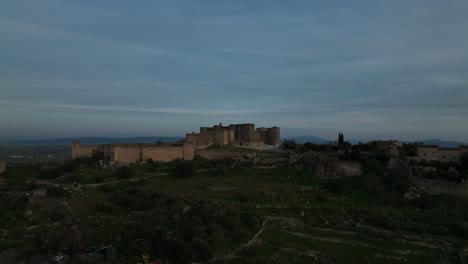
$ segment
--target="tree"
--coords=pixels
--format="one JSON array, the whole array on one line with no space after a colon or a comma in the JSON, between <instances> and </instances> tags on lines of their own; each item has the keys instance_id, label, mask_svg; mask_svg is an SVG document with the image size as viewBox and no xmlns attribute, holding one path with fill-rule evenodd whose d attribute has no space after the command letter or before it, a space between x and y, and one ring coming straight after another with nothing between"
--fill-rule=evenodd
<instances>
[{"instance_id":1,"label":"tree","mask_svg":"<svg viewBox=\"0 0 468 264\"><path fill-rule=\"evenodd\" d=\"M386 191L396 194L401 193L399 194L406 192L410 185L409 174L410 176L410 169L401 161L396 159L392 159L388 168L387 173L383 180L384 186Z\"/></svg>"},{"instance_id":2,"label":"tree","mask_svg":"<svg viewBox=\"0 0 468 264\"><path fill-rule=\"evenodd\" d=\"M462 165L467 171L468 169L468 151L465 151L462 156Z\"/></svg>"},{"instance_id":3,"label":"tree","mask_svg":"<svg viewBox=\"0 0 468 264\"><path fill-rule=\"evenodd\" d=\"M174 169L174 175L179 178L190 177L194 176L196 172L193 162L189 161L181 161L177 163Z\"/></svg>"},{"instance_id":4,"label":"tree","mask_svg":"<svg viewBox=\"0 0 468 264\"><path fill-rule=\"evenodd\" d=\"M364 188L365 189L372 192L377 191L380 186L381 182L381 177L383 173L383 170L380 165L375 159L372 159L367 162L365 169L362 175L361 176L361 183Z\"/></svg>"},{"instance_id":5,"label":"tree","mask_svg":"<svg viewBox=\"0 0 468 264\"><path fill-rule=\"evenodd\" d=\"M134 173L133 172L131 168L127 166L123 166L118 168L117 169L115 172L115 176L119 179L127 179L132 177Z\"/></svg>"}]
</instances>

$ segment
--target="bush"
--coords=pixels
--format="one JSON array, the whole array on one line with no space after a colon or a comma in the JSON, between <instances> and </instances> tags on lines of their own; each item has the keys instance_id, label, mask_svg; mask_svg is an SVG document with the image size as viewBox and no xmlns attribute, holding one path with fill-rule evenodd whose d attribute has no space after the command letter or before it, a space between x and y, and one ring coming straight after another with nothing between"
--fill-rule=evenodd
<instances>
[{"instance_id":1,"label":"bush","mask_svg":"<svg viewBox=\"0 0 468 264\"><path fill-rule=\"evenodd\" d=\"M179 161L175 166L174 171L174 175L179 178L183 178L190 177L194 176L196 172L193 162L189 161Z\"/></svg>"},{"instance_id":2,"label":"bush","mask_svg":"<svg viewBox=\"0 0 468 264\"><path fill-rule=\"evenodd\" d=\"M229 170L226 166L222 165L221 165L217 167L216 167L215 171L215 175L218 177L224 177L228 175L229 171Z\"/></svg>"},{"instance_id":3,"label":"bush","mask_svg":"<svg viewBox=\"0 0 468 264\"><path fill-rule=\"evenodd\" d=\"M53 197L63 198L64 197L68 197L70 196L69 192L62 188L60 187L52 186L48 188L47 189L47 194Z\"/></svg>"},{"instance_id":4,"label":"bush","mask_svg":"<svg viewBox=\"0 0 468 264\"><path fill-rule=\"evenodd\" d=\"M365 169L362 175L361 176L361 186L368 191L373 192L377 191L381 184L381 175L383 174L383 170L380 165L375 159L372 159L367 162Z\"/></svg>"},{"instance_id":5,"label":"bush","mask_svg":"<svg viewBox=\"0 0 468 264\"><path fill-rule=\"evenodd\" d=\"M38 176L38 178L45 179L53 179L59 177L63 174L63 168L60 166L57 166L53 167L42 169Z\"/></svg>"},{"instance_id":6,"label":"bush","mask_svg":"<svg viewBox=\"0 0 468 264\"><path fill-rule=\"evenodd\" d=\"M346 186L345 182L341 179L328 179L323 188L333 193L342 193L346 190Z\"/></svg>"},{"instance_id":7,"label":"bush","mask_svg":"<svg viewBox=\"0 0 468 264\"><path fill-rule=\"evenodd\" d=\"M325 202L326 200L326 198L321 194L316 194L315 196L315 200L318 202Z\"/></svg>"},{"instance_id":8,"label":"bush","mask_svg":"<svg viewBox=\"0 0 468 264\"><path fill-rule=\"evenodd\" d=\"M58 205L49 205L44 208L47 217L50 221L55 222L59 221L64 219L66 215L63 209Z\"/></svg>"},{"instance_id":9,"label":"bush","mask_svg":"<svg viewBox=\"0 0 468 264\"><path fill-rule=\"evenodd\" d=\"M450 230L453 235L459 237L464 238L468 238L468 226L467 224L457 223L452 223L449 227Z\"/></svg>"},{"instance_id":10,"label":"bush","mask_svg":"<svg viewBox=\"0 0 468 264\"><path fill-rule=\"evenodd\" d=\"M241 242L246 241L250 238L252 234L248 229L242 228L237 228L234 232L234 239L237 241Z\"/></svg>"},{"instance_id":11,"label":"bush","mask_svg":"<svg viewBox=\"0 0 468 264\"><path fill-rule=\"evenodd\" d=\"M240 219L242 223L252 231L254 232L259 229L261 225L256 214L252 212L247 212L245 213L241 213L240 215Z\"/></svg>"},{"instance_id":12,"label":"bush","mask_svg":"<svg viewBox=\"0 0 468 264\"><path fill-rule=\"evenodd\" d=\"M201 239L196 238L194 239L193 240L192 245L193 249L197 252L198 257L197 261L206 262L211 259L212 255L213 257L213 252L211 247L210 246L206 241Z\"/></svg>"},{"instance_id":13,"label":"bush","mask_svg":"<svg viewBox=\"0 0 468 264\"><path fill-rule=\"evenodd\" d=\"M113 208L112 204L105 202L98 202L95 207L95 208L97 212L107 213L111 213L113 212Z\"/></svg>"},{"instance_id":14,"label":"bush","mask_svg":"<svg viewBox=\"0 0 468 264\"><path fill-rule=\"evenodd\" d=\"M428 232L433 234L442 236L446 236L450 235L450 230L446 227L448 226L440 225L432 225L434 226L430 226L430 229L429 227Z\"/></svg>"},{"instance_id":15,"label":"bush","mask_svg":"<svg viewBox=\"0 0 468 264\"><path fill-rule=\"evenodd\" d=\"M248 194L244 191L239 191L237 194L237 198L239 202L248 202L249 200Z\"/></svg>"},{"instance_id":16,"label":"bush","mask_svg":"<svg viewBox=\"0 0 468 264\"><path fill-rule=\"evenodd\" d=\"M133 177L134 176L134 172L133 171L130 167L126 166L122 166L124 167L119 167L115 172L115 176L119 179L128 179Z\"/></svg>"},{"instance_id":17,"label":"bush","mask_svg":"<svg viewBox=\"0 0 468 264\"><path fill-rule=\"evenodd\" d=\"M100 185L98 188L98 190L104 193L109 193L113 191L113 188L108 185L102 184L104 185Z\"/></svg>"}]
</instances>

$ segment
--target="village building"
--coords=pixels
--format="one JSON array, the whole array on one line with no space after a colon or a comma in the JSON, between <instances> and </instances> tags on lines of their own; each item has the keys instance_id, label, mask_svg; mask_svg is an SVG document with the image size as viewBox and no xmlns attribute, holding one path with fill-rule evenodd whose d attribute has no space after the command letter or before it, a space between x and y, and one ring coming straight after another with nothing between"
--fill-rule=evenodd
<instances>
[{"instance_id":1,"label":"village building","mask_svg":"<svg viewBox=\"0 0 468 264\"><path fill-rule=\"evenodd\" d=\"M464 152L468 151L465 147L461 146L456 148L448 148L440 147L436 145L422 145L418 147L417 156L417 160L422 161L422 160L430 162L431 161L450 162L461 163L462 156Z\"/></svg>"}]
</instances>

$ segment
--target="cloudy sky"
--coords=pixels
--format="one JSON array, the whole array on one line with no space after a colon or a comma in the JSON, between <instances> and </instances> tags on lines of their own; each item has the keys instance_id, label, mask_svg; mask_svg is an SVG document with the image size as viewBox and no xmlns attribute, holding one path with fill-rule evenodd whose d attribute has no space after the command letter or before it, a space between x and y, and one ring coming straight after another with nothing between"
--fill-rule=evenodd
<instances>
[{"instance_id":1,"label":"cloudy sky","mask_svg":"<svg viewBox=\"0 0 468 264\"><path fill-rule=\"evenodd\" d=\"M4 0L0 5L0 137L127 136L177 136L221 122L225 124L252 122L260 126L281 126L283 136L310 135L334 138L338 131L343 131L346 137L365 139L414 139L437 138L468 141L468 0L358 0L336 1L231 0L177 1L138 0L133 1L57 0Z\"/></svg>"}]
</instances>

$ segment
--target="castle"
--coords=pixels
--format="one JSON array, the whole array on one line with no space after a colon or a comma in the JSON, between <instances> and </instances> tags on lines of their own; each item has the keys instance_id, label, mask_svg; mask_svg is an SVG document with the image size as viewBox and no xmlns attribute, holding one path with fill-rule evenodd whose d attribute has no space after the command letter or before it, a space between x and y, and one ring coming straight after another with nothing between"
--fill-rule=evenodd
<instances>
[{"instance_id":1,"label":"castle","mask_svg":"<svg viewBox=\"0 0 468 264\"><path fill-rule=\"evenodd\" d=\"M266 145L280 146L280 131L279 127L265 128L255 128L255 124L232 124L224 128L222 124L211 127L201 127L199 133L188 133L184 142L170 144L146 143L111 144L89 145L83 145L78 141L72 142L72 159L79 158L88 158L97 155L116 163L135 163L146 162L150 160L164 162L172 161L177 159L190 160L194 158L197 149L203 149L213 145L232 145L246 147L262 147Z\"/></svg>"},{"instance_id":2,"label":"castle","mask_svg":"<svg viewBox=\"0 0 468 264\"><path fill-rule=\"evenodd\" d=\"M224 126L220 123L219 125L215 125L212 127L201 127L199 133L186 134L186 142L193 143L196 149L200 149L208 147L212 145L233 145L251 147L261 147L265 145L269 145L280 146L280 131L279 127L265 128L259 128L255 129L255 124L232 124L228 126Z\"/></svg>"}]
</instances>

